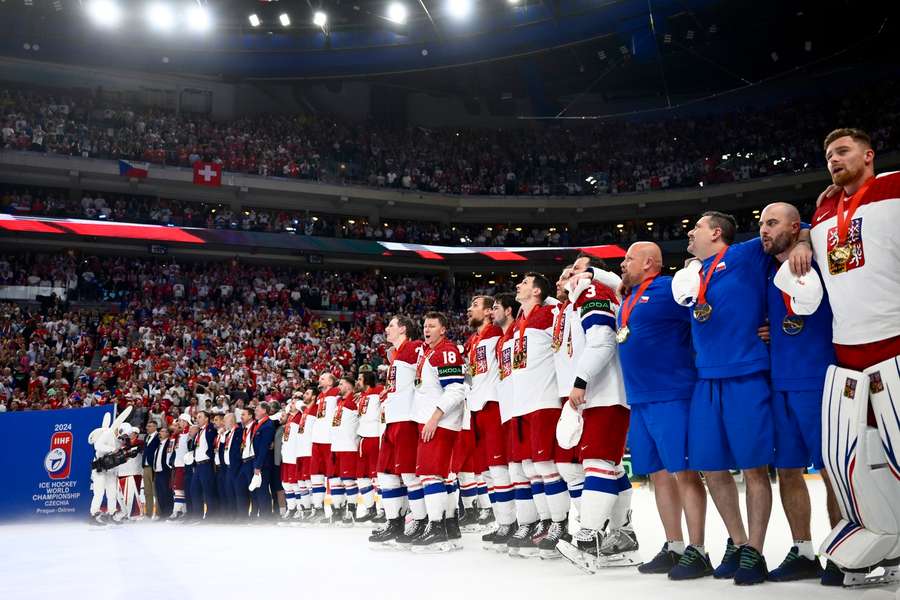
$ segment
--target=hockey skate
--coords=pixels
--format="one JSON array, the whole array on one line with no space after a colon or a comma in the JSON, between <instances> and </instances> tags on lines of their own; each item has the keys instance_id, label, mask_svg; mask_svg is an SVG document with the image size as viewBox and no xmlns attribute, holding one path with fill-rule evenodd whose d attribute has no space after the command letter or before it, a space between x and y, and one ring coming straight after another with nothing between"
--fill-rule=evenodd
<instances>
[{"instance_id":1,"label":"hockey skate","mask_svg":"<svg viewBox=\"0 0 900 600\"><path fill-rule=\"evenodd\" d=\"M604 566L610 567L629 566L638 566L643 563L638 552L639 546L636 536L631 525L631 511L628 511L628 516L625 524L621 527L611 531L604 538L600 549L601 553L600 559Z\"/></svg>"},{"instance_id":2,"label":"hockey skate","mask_svg":"<svg viewBox=\"0 0 900 600\"><path fill-rule=\"evenodd\" d=\"M574 566L587 573L594 574L601 568L598 562L602 541L602 532L590 529L582 528L572 538L571 542L561 539L557 544L557 549L563 557L570 561Z\"/></svg>"},{"instance_id":3,"label":"hockey skate","mask_svg":"<svg viewBox=\"0 0 900 600\"><path fill-rule=\"evenodd\" d=\"M474 507L464 509L458 520L461 532L466 533L475 533L480 530L477 511Z\"/></svg>"},{"instance_id":4,"label":"hockey skate","mask_svg":"<svg viewBox=\"0 0 900 600\"><path fill-rule=\"evenodd\" d=\"M355 526L355 518L354 511L348 506L342 508L341 515L341 519L339 524L336 519L336 524L346 528L351 528Z\"/></svg>"},{"instance_id":5,"label":"hockey skate","mask_svg":"<svg viewBox=\"0 0 900 600\"><path fill-rule=\"evenodd\" d=\"M101 529L105 528L110 525L108 516L104 513L101 512L91 516L88 521L89 525L91 525L93 529Z\"/></svg>"},{"instance_id":6,"label":"hockey skate","mask_svg":"<svg viewBox=\"0 0 900 600\"><path fill-rule=\"evenodd\" d=\"M874 567L866 569L852 569L854 570L841 569L844 575L843 584L844 587L861 587L879 585L889 585L895 583L900 582L900 559L886 559Z\"/></svg>"},{"instance_id":7,"label":"hockey skate","mask_svg":"<svg viewBox=\"0 0 900 600\"><path fill-rule=\"evenodd\" d=\"M514 521L513 523L504 525L500 524L496 530L482 537L485 549L492 550L498 552L504 553L508 552L507 542L518 529L518 524Z\"/></svg>"},{"instance_id":8,"label":"hockey skate","mask_svg":"<svg viewBox=\"0 0 900 600\"><path fill-rule=\"evenodd\" d=\"M406 523L404 532L394 540L393 546L398 549L407 550L411 547L411 543L425 532L429 522L427 518L421 519L412 519Z\"/></svg>"},{"instance_id":9,"label":"hockey skate","mask_svg":"<svg viewBox=\"0 0 900 600\"><path fill-rule=\"evenodd\" d=\"M461 530L458 519L455 517L445 519L445 525L451 551L452 550L458 550L462 549L462 539Z\"/></svg>"},{"instance_id":10,"label":"hockey skate","mask_svg":"<svg viewBox=\"0 0 900 600\"><path fill-rule=\"evenodd\" d=\"M386 514L383 508L378 508L375 515L372 520L373 523L378 524L383 524L387 522Z\"/></svg>"},{"instance_id":11,"label":"hockey skate","mask_svg":"<svg viewBox=\"0 0 900 600\"><path fill-rule=\"evenodd\" d=\"M478 516L477 521L481 532L482 531L486 531L494 527L495 519L492 508L482 508L478 510Z\"/></svg>"},{"instance_id":12,"label":"hockey skate","mask_svg":"<svg viewBox=\"0 0 900 600\"><path fill-rule=\"evenodd\" d=\"M449 539L445 520L440 521L428 521L425 529L421 535L410 542L412 552L417 553L442 553L452 551L454 547Z\"/></svg>"},{"instance_id":13,"label":"hockey skate","mask_svg":"<svg viewBox=\"0 0 900 600\"><path fill-rule=\"evenodd\" d=\"M376 515L376 510L374 506L367 508L363 508L362 512L358 511L355 519L356 523L361 523L374 522Z\"/></svg>"},{"instance_id":14,"label":"hockey skate","mask_svg":"<svg viewBox=\"0 0 900 600\"><path fill-rule=\"evenodd\" d=\"M369 536L368 540L371 544L371 549L394 549L396 538L404 534L404 518L400 516L388 521L385 526L375 531Z\"/></svg>"},{"instance_id":15,"label":"hockey skate","mask_svg":"<svg viewBox=\"0 0 900 600\"><path fill-rule=\"evenodd\" d=\"M518 528L509 539L507 543L508 554L511 556L519 556L525 558L536 556L538 552L537 546L531 539L535 534L541 525L541 520L530 524L520 524Z\"/></svg>"},{"instance_id":16,"label":"hockey skate","mask_svg":"<svg viewBox=\"0 0 900 600\"><path fill-rule=\"evenodd\" d=\"M568 519L551 523L544 537L538 543L539 555L541 559L558 559L563 557L557 549L559 541L571 542L571 536L568 531Z\"/></svg>"}]
</instances>

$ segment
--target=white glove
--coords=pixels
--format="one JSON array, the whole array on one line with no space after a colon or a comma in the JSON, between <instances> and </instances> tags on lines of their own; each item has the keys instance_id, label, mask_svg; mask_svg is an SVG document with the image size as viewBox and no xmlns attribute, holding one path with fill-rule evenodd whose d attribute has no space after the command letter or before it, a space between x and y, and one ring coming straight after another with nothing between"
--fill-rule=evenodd
<instances>
[{"instance_id":1,"label":"white glove","mask_svg":"<svg viewBox=\"0 0 900 600\"><path fill-rule=\"evenodd\" d=\"M194 464L194 451L189 451L191 452L187 452L184 456L184 464L187 466Z\"/></svg>"},{"instance_id":2,"label":"white glove","mask_svg":"<svg viewBox=\"0 0 900 600\"><path fill-rule=\"evenodd\" d=\"M565 402L556 428L556 436L557 442L562 449L570 449L576 446L579 442L582 436L583 430L583 420L581 408L577 409L573 408L569 402Z\"/></svg>"},{"instance_id":3,"label":"white glove","mask_svg":"<svg viewBox=\"0 0 900 600\"><path fill-rule=\"evenodd\" d=\"M261 487L261 474L255 473L252 478L250 483L247 490L252 491Z\"/></svg>"},{"instance_id":4,"label":"white glove","mask_svg":"<svg viewBox=\"0 0 900 600\"><path fill-rule=\"evenodd\" d=\"M700 272L702 265L701 261L694 259L685 267L676 272L673 278L672 285L672 290L673 296L677 303L683 306L688 307L693 305L699 292L700 282Z\"/></svg>"},{"instance_id":5,"label":"white glove","mask_svg":"<svg viewBox=\"0 0 900 600\"><path fill-rule=\"evenodd\" d=\"M802 276L796 276L791 273L789 264L787 261L781 265L774 278L774 284L777 288L790 296L791 308L796 315L811 315L817 310L824 296L823 287L818 274L813 270Z\"/></svg>"}]
</instances>

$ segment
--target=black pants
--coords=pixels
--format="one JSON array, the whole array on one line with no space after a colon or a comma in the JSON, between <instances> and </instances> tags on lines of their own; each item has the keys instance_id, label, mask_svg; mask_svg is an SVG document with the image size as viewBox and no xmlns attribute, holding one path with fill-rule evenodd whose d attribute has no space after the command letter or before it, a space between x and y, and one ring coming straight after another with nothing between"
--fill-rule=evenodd
<instances>
[{"instance_id":1,"label":"black pants","mask_svg":"<svg viewBox=\"0 0 900 600\"><path fill-rule=\"evenodd\" d=\"M174 505L174 499L173 492L170 488L170 478L171 472L167 470L163 470L154 474L154 485L156 500L159 512L158 516L163 519L168 517L172 514Z\"/></svg>"}]
</instances>

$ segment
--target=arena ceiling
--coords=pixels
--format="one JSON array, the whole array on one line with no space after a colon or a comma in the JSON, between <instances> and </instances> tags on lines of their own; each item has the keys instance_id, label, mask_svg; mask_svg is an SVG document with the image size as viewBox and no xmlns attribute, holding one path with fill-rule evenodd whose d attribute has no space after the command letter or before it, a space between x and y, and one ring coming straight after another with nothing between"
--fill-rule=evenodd
<instances>
[{"instance_id":1,"label":"arena ceiling","mask_svg":"<svg viewBox=\"0 0 900 600\"><path fill-rule=\"evenodd\" d=\"M0 53L14 57L167 72L187 73L227 79L302 79L378 77L383 83L432 92L481 94L497 102L526 95L536 98L550 89L553 97L594 93L610 99L655 96L673 99L717 92L784 76L801 69L827 69L889 54L891 33L898 27L887 18L890 3L871 3L863 12L846 0L784 2L775 0L517 0L472 0L470 14L454 17L450 9L471 0L401 0L408 14L402 25L388 19L392 0L171 0L172 28L168 33L151 29L146 14L157 0L5 0L0 3ZM88 17L97 6L119 10L119 23L102 28ZM187 9L207 11L210 29L202 34L190 29ZM328 15L324 27L311 22L317 10ZM261 25L252 27L247 17L257 14ZM288 27L278 21L281 14L288 14Z\"/></svg>"}]
</instances>

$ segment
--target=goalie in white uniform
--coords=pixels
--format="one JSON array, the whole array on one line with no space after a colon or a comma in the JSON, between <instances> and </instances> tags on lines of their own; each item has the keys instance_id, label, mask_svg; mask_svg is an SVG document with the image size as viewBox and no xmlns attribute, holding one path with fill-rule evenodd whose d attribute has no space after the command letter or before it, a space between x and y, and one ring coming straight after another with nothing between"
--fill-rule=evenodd
<instances>
[{"instance_id":1,"label":"goalie in white uniform","mask_svg":"<svg viewBox=\"0 0 900 600\"><path fill-rule=\"evenodd\" d=\"M835 487L843 518L821 546L821 552L845 572L844 585L891 582L900 580L900 400L900 240L895 231L900 218L900 173L874 175L874 151L868 134L856 129L837 129L827 136L824 144L828 169L834 183L820 197L811 232L812 253L820 268L834 314L833 337L838 364L830 367L826 377L822 411L823 420L822 443L825 466ZM810 247L799 243L790 259L793 272L804 273L809 269ZM885 570L872 572L879 566Z\"/></svg>"}]
</instances>

